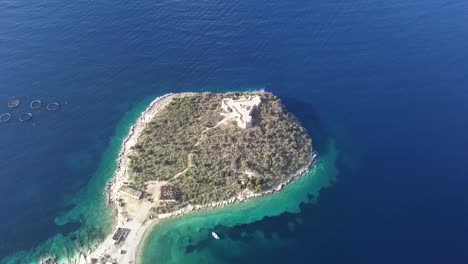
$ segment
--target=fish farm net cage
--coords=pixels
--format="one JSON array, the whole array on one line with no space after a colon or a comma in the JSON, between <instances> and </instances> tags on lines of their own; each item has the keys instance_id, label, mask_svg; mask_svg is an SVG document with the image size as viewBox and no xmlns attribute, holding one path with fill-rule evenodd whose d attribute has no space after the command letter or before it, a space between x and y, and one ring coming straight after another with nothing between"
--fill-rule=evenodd
<instances>
[{"instance_id":1,"label":"fish farm net cage","mask_svg":"<svg viewBox=\"0 0 468 264\"><path fill-rule=\"evenodd\" d=\"M47 105L47 110L51 111L55 111L58 110L59 106L59 104L55 102L51 103Z\"/></svg>"},{"instance_id":2,"label":"fish farm net cage","mask_svg":"<svg viewBox=\"0 0 468 264\"><path fill-rule=\"evenodd\" d=\"M8 107L11 108L15 108L19 106L20 104L20 100L18 99L10 99L8 102Z\"/></svg>"},{"instance_id":3,"label":"fish farm net cage","mask_svg":"<svg viewBox=\"0 0 468 264\"><path fill-rule=\"evenodd\" d=\"M33 100L30 104L30 108L33 109L37 109L41 107L42 106L42 102L39 100Z\"/></svg>"},{"instance_id":4,"label":"fish farm net cage","mask_svg":"<svg viewBox=\"0 0 468 264\"><path fill-rule=\"evenodd\" d=\"M8 113L4 113L0 115L0 123L4 123L8 122L11 118L11 115Z\"/></svg>"},{"instance_id":5,"label":"fish farm net cage","mask_svg":"<svg viewBox=\"0 0 468 264\"><path fill-rule=\"evenodd\" d=\"M32 113L23 113L19 118L19 120L23 122L26 121L30 120L32 117Z\"/></svg>"}]
</instances>

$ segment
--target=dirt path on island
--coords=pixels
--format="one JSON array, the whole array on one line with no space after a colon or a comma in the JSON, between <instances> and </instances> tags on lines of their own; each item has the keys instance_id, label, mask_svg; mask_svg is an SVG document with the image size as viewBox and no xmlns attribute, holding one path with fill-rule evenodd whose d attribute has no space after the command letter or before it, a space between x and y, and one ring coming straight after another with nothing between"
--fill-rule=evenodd
<instances>
[{"instance_id":1,"label":"dirt path on island","mask_svg":"<svg viewBox=\"0 0 468 264\"><path fill-rule=\"evenodd\" d=\"M233 118L226 117L225 115L225 118L218 122L215 126L206 128L202 131L198 140L194 146L195 147L196 147L200 144L203 139L203 138L207 131L214 129L227 122ZM193 156L194 154L192 150L188 155L187 160L187 167L182 171L176 174L172 177L171 176L170 181L176 180L178 178L182 175L186 173L190 168L191 167L193 167Z\"/></svg>"}]
</instances>

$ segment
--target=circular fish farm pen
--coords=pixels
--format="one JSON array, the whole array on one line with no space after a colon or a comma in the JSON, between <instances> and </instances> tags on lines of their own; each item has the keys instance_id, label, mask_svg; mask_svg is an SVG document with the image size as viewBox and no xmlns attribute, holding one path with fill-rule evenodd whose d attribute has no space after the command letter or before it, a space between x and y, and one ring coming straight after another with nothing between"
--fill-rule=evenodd
<instances>
[{"instance_id":1,"label":"circular fish farm pen","mask_svg":"<svg viewBox=\"0 0 468 264\"><path fill-rule=\"evenodd\" d=\"M33 100L30 104L31 109L37 109L41 107L42 106L42 102L39 100Z\"/></svg>"},{"instance_id":2,"label":"circular fish farm pen","mask_svg":"<svg viewBox=\"0 0 468 264\"><path fill-rule=\"evenodd\" d=\"M10 99L8 103L8 107L11 108L15 108L19 106L20 104L20 100L18 99Z\"/></svg>"},{"instance_id":3,"label":"circular fish farm pen","mask_svg":"<svg viewBox=\"0 0 468 264\"><path fill-rule=\"evenodd\" d=\"M11 118L11 115L8 113L4 113L0 115L0 123L4 123L8 122Z\"/></svg>"},{"instance_id":4,"label":"circular fish farm pen","mask_svg":"<svg viewBox=\"0 0 468 264\"><path fill-rule=\"evenodd\" d=\"M26 121L30 120L32 117L32 113L23 113L19 118L19 120L23 122Z\"/></svg>"},{"instance_id":5,"label":"circular fish farm pen","mask_svg":"<svg viewBox=\"0 0 468 264\"><path fill-rule=\"evenodd\" d=\"M59 104L55 102L51 103L47 105L47 110L51 111L55 111L59 109Z\"/></svg>"}]
</instances>

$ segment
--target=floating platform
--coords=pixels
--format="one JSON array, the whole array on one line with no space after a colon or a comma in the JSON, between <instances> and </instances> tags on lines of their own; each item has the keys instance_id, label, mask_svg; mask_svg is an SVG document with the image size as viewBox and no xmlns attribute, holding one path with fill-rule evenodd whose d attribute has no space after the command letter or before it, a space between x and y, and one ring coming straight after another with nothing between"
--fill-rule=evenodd
<instances>
[{"instance_id":1,"label":"floating platform","mask_svg":"<svg viewBox=\"0 0 468 264\"><path fill-rule=\"evenodd\" d=\"M39 100L33 100L30 104L30 108L33 109L37 109L41 107L42 106L42 102Z\"/></svg>"},{"instance_id":2,"label":"floating platform","mask_svg":"<svg viewBox=\"0 0 468 264\"><path fill-rule=\"evenodd\" d=\"M11 115L8 113L4 113L0 115L0 123L4 123L8 122L11 118Z\"/></svg>"},{"instance_id":3,"label":"floating platform","mask_svg":"<svg viewBox=\"0 0 468 264\"><path fill-rule=\"evenodd\" d=\"M50 102L47 106L47 110L51 111L55 111L59 109L59 104L55 102L51 103Z\"/></svg>"},{"instance_id":4,"label":"floating platform","mask_svg":"<svg viewBox=\"0 0 468 264\"><path fill-rule=\"evenodd\" d=\"M32 117L33 116L32 113L23 113L19 118L19 120L23 122L26 121L30 120Z\"/></svg>"},{"instance_id":5,"label":"floating platform","mask_svg":"<svg viewBox=\"0 0 468 264\"><path fill-rule=\"evenodd\" d=\"M18 99L10 99L8 103L8 107L11 108L15 108L19 106L20 104L20 100Z\"/></svg>"}]
</instances>

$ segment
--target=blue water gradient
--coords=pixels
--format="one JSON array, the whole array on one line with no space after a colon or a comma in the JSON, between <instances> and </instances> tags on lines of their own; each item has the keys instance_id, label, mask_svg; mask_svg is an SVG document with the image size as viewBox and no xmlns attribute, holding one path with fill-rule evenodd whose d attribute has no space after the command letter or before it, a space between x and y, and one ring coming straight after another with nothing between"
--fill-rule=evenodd
<instances>
[{"instance_id":1,"label":"blue water gradient","mask_svg":"<svg viewBox=\"0 0 468 264\"><path fill-rule=\"evenodd\" d=\"M168 92L189 91L222 91L264 87L282 98L289 110L296 114L310 131L319 151L331 137L341 151L339 180L332 188L323 190L316 205L303 205L301 213L293 216L286 214L238 227L238 231L269 233L277 232L279 236L264 236L259 251L245 250L245 255L235 260L247 263L253 259L267 259L272 263L282 263L286 260L301 263L461 263L468 262L468 209L466 153L468 146L468 76L466 72L468 65L468 2L459 0L389 1L356 0L276 1L147 1L111 1L5 0L0 6L0 113L10 111L14 118L7 124L0 124L0 218L0 259L19 250L30 250L51 237L80 230L86 221L78 216L72 222L64 223L56 221L76 206L72 203L95 174L123 116L149 98ZM46 102L56 101L62 104L59 111L29 110L24 103L19 110L9 110L5 104L10 97L18 97L24 102L39 98ZM15 118L25 110L33 112L32 122L22 123ZM291 228L291 218L300 218L303 223ZM250 241L239 239L239 246L248 248Z\"/></svg>"}]
</instances>

